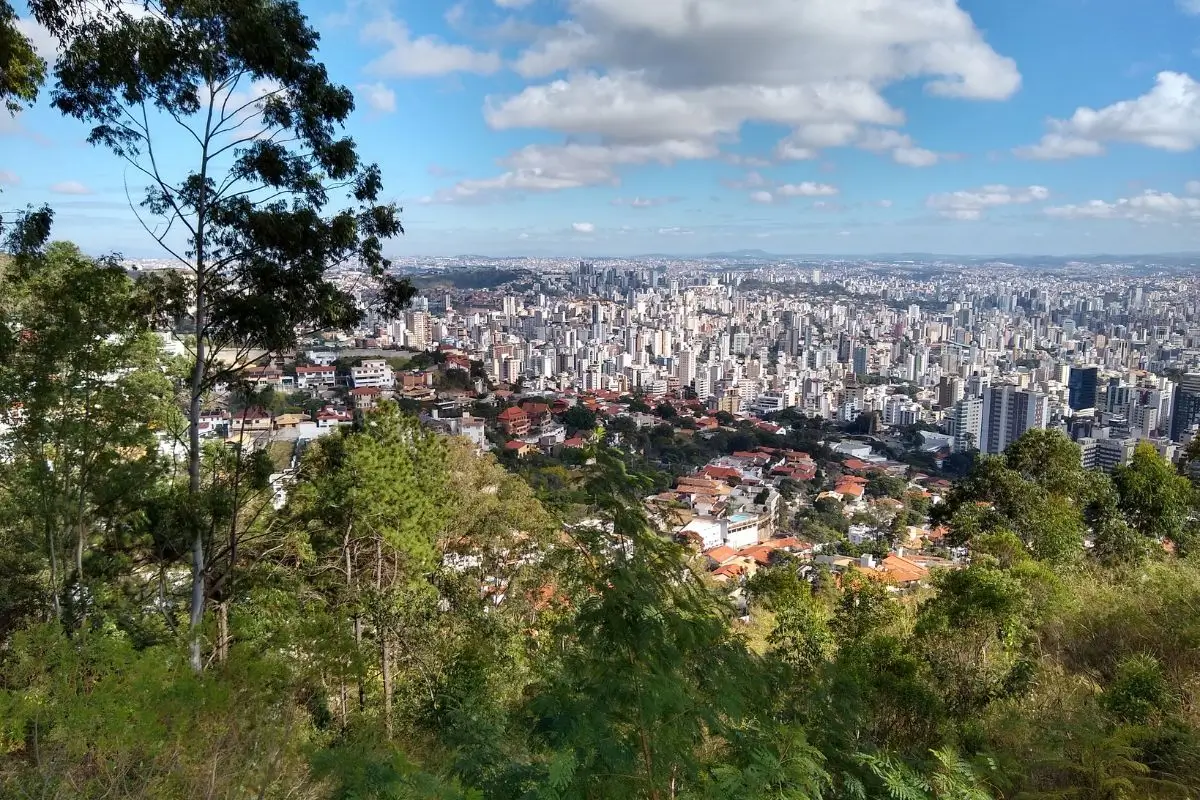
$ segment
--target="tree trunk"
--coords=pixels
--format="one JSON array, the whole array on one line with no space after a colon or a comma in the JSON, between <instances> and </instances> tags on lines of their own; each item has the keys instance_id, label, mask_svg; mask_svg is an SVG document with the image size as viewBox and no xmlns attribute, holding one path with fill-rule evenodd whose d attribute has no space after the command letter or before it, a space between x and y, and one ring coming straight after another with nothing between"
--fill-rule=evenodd
<instances>
[{"instance_id":1,"label":"tree trunk","mask_svg":"<svg viewBox=\"0 0 1200 800\"><path fill-rule=\"evenodd\" d=\"M189 494L194 501L201 492L201 451L199 430L205 372L205 354L204 331L206 320L205 297L202 284L203 275L198 267L197 278L195 326L196 336L196 349L191 378L189 416ZM190 648L190 662L194 671L199 672L203 669L200 629L203 621L206 592L206 570L203 526L199 518L193 518L194 534L192 545L192 584L190 618L191 637Z\"/></svg>"},{"instance_id":2,"label":"tree trunk","mask_svg":"<svg viewBox=\"0 0 1200 800\"><path fill-rule=\"evenodd\" d=\"M49 522L47 528L47 544L50 561L50 578L52 597L52 605L56 621L61 621L62 615L61 599L60 595L57 544L53 529L53 523Z\"/></svg>"},{"instance_id":3,"label":"tree trunk","mask_svg":"<svg viewBox=\"0 0 1200 800\"><path fill-rule=\"evenodd\" d=\"M353 573L352 562L352 550L350 541L351 527L348 523L344 542L345 562L347 589L353 607L352 622L356 653L361 655L362 645L362 620L358 611L357 590L357 576ZM360 712L365 706L365 686L361 673L357 676L358 692L358 703Z\"/></svg>"},{"instance_id":4,"label":"tree trunk","mask_svg":"<svg viewBox=\"0 0 1200 800\"><path fill-rule=\"evenodd\" d=\"M227 600L217 604L217 620L218 624L217 643L217 659L219 663L223 663L228 659L229 637L228 621L229 603Z\"/></svg>"},{"instance_id":5,"label":"tree trunk","mask_svg":"<svg viewBox=\"0 0 1200 800\"><path fill-rule=\"evenodd\" d=\"M393 735L393 682L390 631L386 625L380 627L379 634L380 642L381 669L383 681L384 707L384 719L386 736L390 740Z\"/></svg>"}]
</instances>

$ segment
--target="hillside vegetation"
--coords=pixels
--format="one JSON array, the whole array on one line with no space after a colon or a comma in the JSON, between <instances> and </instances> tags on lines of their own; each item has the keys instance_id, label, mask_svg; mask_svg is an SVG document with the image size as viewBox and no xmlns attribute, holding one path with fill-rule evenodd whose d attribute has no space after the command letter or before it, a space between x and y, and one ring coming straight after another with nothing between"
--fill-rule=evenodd
<instances>
[{"instance_id":1,"label":"hillside vegetation","mask_svg":"<svg viewBox=\"0 0 1200 800\"><path fill-rule=\"evenodd\" d=\"M9 278L0 311L0 407L5 409L0 486L0 784L11 797L268 798L1173 798L1200 792L1200 569L1191 559L1196 491L1149 447L1112 477L1081 471L1076 447L1058 433L1030 432L1001 459L982 459L934 513L970 553L969 568L935 572L929 586L901 595L853 570L837 575L785 559L751 578L748 621L696 569L694 553L659 536L641 501L654 487L602 444L591 447L587 465L570 473L570 501L551 513L525 482L459 440L436 437L386 403L361 424L310 444L283 507L275 508L269 451L205 443L199 492L188 492L186 469L171 456L186 438L177 400L187 368L159 356L146 286L66 245L54 245ZM189 625L193 589L190 538L199 529L206 549L205 614L199 627Z\"/></svg>"}]
</instances>

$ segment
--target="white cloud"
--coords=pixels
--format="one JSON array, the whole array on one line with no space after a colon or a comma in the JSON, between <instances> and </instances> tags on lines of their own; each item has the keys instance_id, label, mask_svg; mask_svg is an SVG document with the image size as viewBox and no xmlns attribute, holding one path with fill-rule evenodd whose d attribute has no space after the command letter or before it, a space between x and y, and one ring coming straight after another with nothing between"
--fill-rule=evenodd
<instances>
[{"instance_id":1,"label":"white cloud","mask_svg":"<svg viewBox=\"0 0 1200 800\"><path fill-rule=\"evenodd\" d=\"M753 202L761 204L772 204L775 198L770 191L760 190L750 194L749 199Z\"/></svg>"},{"instance_id":2,"label":"white cloud","mask_svg":"<svg viewBox=\"0 0 1200 800\"><path fill-rule=\"evenodd\" d=\"M750 120L796 127L799 136L780 146L787 158L803 158L822 146L835 146L862 125L898 125L905 117L883 97L884 88L904 80L925 79L928 92L945 96L995 100L1008 99L1021 84L1015 62L994 52L955 0L756 0L753 14L746 13L745 0L573 0L569 19L543 31L516 59L513 67L526 78L562 76L508 97L491 97L484 113L489 124L498 129L544 128L570 135L598 135L617 141L654 141L684 138L711 139L735 135Z\"/></svg>"},{"instance_id":3,"label":"white cloud","mask_svg":"<svg viewBox=\"0 0 1200 800\"><path fill-rule=\"evenodd\" d=\"M20 184L21 180L19 176L10 171L0 170L0 185L4 185L15 186Z\"/></svg>"},{"instance_id":4,"label":"white cloud","mask_svg":"<svg viewBox=\"0 0 1200 800\"><path fill-rule=\"evenodd\" d=\"M658 235L672 235L677 236L692 235L695 231L679 227L667 227L663 228L658 228Z\"/></svg>"},{"instance_id":5,"label":"white cloud","mask_svg":"<svg viewBox=\"0 0 1200 800\"><path fill-rule=\"evenodd\" d=\"M670 164L683 160L696 160L714 157L718 152L716 144L684 140L670 140L648 144L593 145L589 144L545 145L530 145L507 156L499 163L508 170L494 178L461 181L454 187L421 201L427 203L477 202L489 199L504 191L549 191L598 185L618 185L620 180L615 170L618 166L638 165L650 163Z\"/></svg>"},{"instance_id":6,"label":"white cloud","mask_svg":"<svg viewBox=\"0 0 1200 800\"><path fill-rule=\"evenodd\" d=\"M893 201L889 199L882 199L878 201L877 200L876 205L882 208L891 208L893 205Z\"/></svg>"},{"instance_id":7,"label":"white cloud","mask_svg":"<svg viewBox=\"0 0 1200 800\"><path fill-rule=\"evenodd\" d=\"M66 181L53 184L50 188L50 191L55 194L72 195L88 195L92 193L90 189L82 183L77 181Z\"/></svg>"},{"instance_id":8,"label":"white cloud","mask_svg":"<svg viewBox=\"0 0 1200 800\"><path fill-rule=\"evenodd\" d=\"M803 182L799 184L785 184L778 187L775 191L777 195L787 197L807 197L830 196L838 194L838 189L832 185L809 182Z\"/></svg>"},{"instance_id":9,"label":"white cloud","mask_svg":"<svg viewBox=\"0 0 1200 800\"><path fill-rule=\"evenodd\" d=\"M755 0L753 13L746 13L746 0L570 0L567 18L556 25L532 29L511 65L520 76L537 81L514 94L489 96L484 105L484 120L495 130L533 129L556 132L615 152L590 179L581 183L546 166L538 176L560 178L557 189L613 180L613 165L647 163L617 156L623 147L688 143L690 152L670 160L713 158L751 122L785 125L794 133L778 145L778 159L814 159L825 146L870 146L880 130L904 124L905 114L885 99L885 91L897 82L923 81L927 93L992 101L1010 98L1022 80L1013 60L993 51L957 0ZM892 144L879 150L903 165L928 166L940 158L902 134L890 130ZM471 62L484 57L488 71L496 67L490 53L461 52L456 60ZM522 180L515 170L487 180L520 189ZM762 158L726 156L727 161L748 167L764 165ZM411 43L407 29L401 28L390 36L405 48Z\"/></svg>"},{"instance_id":10,"label":"white cloud","mask_svg":"<svg viewBox=\"0 0 1200 800\"><path fill-rule=\"evenodd\" d=\"M1130 198L1121 198L1112 203L1100 200L1093 200L1083 204L1045 208L1045 214L1055 218L1074 219L1130 220L1140 222L1200 222L1200 197L1180 197L1168 192L1149 190Z\"/></svg>"},{"instance_id":11,"label":"white cloud","mask_svg":"<svg viewBox=\"0 0 1200 800\"><path fill-rule=\"evenodd\" d=\"M890 153L895 162L906 166L923 167L935 165L941 159L937 153L917 146L910 136L893 129L873 127L862 129L856 123L818 123L800 126L778 143L775 151L776 157L782 160L810 160L818 157L821 148L851 146L877 153Z\"/></svg>"},{"instance_id":12,"label":"white cloud","mask_svg":"<svg viewBox=\"0 0 1200 800\"><path fill-rule=\"evenodd\" d=\"M1056 159L1103 154L1105 143L1130 143L1175 152L1188 152L1200 146L1200 84L1187 74L1165 71L1157 74L1155 86L1147 93L1132 100L1124 100L1100 109L1081 107L1067 120L1052 119L1049 123L1049 132L1035 145L1017 148L1013 151L1020 157L1038 159Z\"/></svg>"},{"instance_id":13,"label":"white cloud","mask_svg":"<svg viewBox=\"0 0 1200 800\"><path fill-rule=\"evenodd\" d=\"M1045 187L1035 185L1026 187L1009 187L1005 185L988 185L975 189L935 194L926 199L926 207L936 210L944 218L968 221L980 220L987 209L1011 205L1020 205L1043 201L1049 198L1049 190Z\"/></svg>"},{"instance_id":14,"label":"white cloud","mask_svg":"<svg viewBox=\"0 0 1200 800\"><path fill-rule=\"evenodd\" d=\"M672 197L651 197L645 198L639 196L631 198L615 198L610 203L615 206L623 206L640 209L655 207L674 202L678 198Z\"/></svg>"},{"instance_id":15,"label":"white cloud","mask_svg":"<svg viewBox=\"0 0 1200 800\"><path fill-rule=\"evenodd\" d=\"M382 113L394 113L396 109L396 94L392 89L381 82L376 82L369 84L359 84L357 88L359 94L363 96L368 106L375 111Z\"/></svg>"},{"instance_id":16,"label":"white cloud","mask_svg":"<svg viewBox=\"0 0 1200 800\"><path fill-rule=\"evenodd\" d=\"M938 154L926 149L915 147L903 147L893 150L892 155L894 162L904 165L915 167L925 167L937 164L940 158Z\"/></svg>"},{"instance_id":17,"label":"white cloud","mask_svg":"<svg viewBox=\"0 0 1200 800\"><path fill-rule=\"evenodd\" d=\"M1177 3L1181 11L1187 14L1196 15L1200 15L1200 0L1177 0Z\"/></svg>"},{"instance_id":18,"label":"white cloud","mask_svg":"<svg viewBox=\"0 0 1200 800\"><path fill-rule=\"evenodd\" d=\"M572 228L574 232L584 234L590 234L595 232L595 224L588 222L577 222L572 224Z\"/></svg>"},{"instance_id":19,"label":"white cloud","mask_svg":"<svg viewBox=\"0 0 1200 800\"><path fill-rule=\"evenodd\" d=\"M381 56L367 65L366 72L381 77L432 77L458 72L493 74L501 68L501 59L497 53L477 51L467 46L447 43L434 36L412 37L406 22L386 15L369 23L362 30L361 37L365 42L385 44L390 48Z\"/></svg>"},{"instance_id":20,"label":"white cloud","mask_svg":"<svg viewBox=\"0 0 1200 800\"><path fill-rule=\"evenodd\" d=\"M534 0L494 0L496 5L501 8L508 9L520 9L525 7L531 5Z\"/></svg>"},{"instance_id":21,"label":"white cloud","mask_svg":"<svg viewBox=\"0 0 1200 800\"><path fill-rule=\"evenodd\" d=\"M1200 180L1190 180L1185 185L1185 190L1188 194L1195 195L1200 195Z\"/></svg>"}]
</instances>

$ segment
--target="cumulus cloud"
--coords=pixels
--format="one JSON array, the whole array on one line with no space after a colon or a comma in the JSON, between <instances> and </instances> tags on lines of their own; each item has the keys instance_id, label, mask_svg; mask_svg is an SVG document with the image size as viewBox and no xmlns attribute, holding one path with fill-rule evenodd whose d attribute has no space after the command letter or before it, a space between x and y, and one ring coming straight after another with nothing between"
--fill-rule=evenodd
<instances>
[{"instance_id":1,"label":"cumulus cloud","mask_svg":"<svg viewBox=\"0 0 1200 800\"><path fill-rule=\"evenodd\" d=\"M366 72L381 77L433 77L457 72L492 74L501 68L501 58L497 53L478 51L467 46L447 43L434 36L423 36L413 39L406 23L386 14L364 26L361 36L364 42L385 44L388 48L384 54L367 65Z\"/></svg>"},{"instance_id":2,"label":"cumulus cloud","mask_svg":"<svg viewBox=\"0 0 1200 800\"><path fill-rule=\"evenodd\" d=\"M1177 0L1177 5L1184 13L1194 15L1200 15L1200 0Z\"/></svg>"},{"instance_id":3,"label":"cumulus cloud","mask_svg":"<svg viewBox=\"0 0 1200 800\"><path fill-rule=\"evenodd\" d=\"M1026 187L1012 187L997 184L985 186L975 189L935 194L927 197L926 207L937 211L939 215L946 218L967 221L980 220L987 209L1011 205L1019 205L1043 201L1049 198L1049 190L1045 187L1035 185Z\"/></svg>"},{"instance_id":4,"label":"cumulus cloud","mask_svg":"<svg viewBox=\"0 0 1200 800\"><path fill-rule=\"evenodd\" d=\"M1103 154L1106 143L1130 143L1173 152L1188 152L1200 146L1200 84L1187 74L1165 71L1157 74L1155 86L1147 93L1132 100L1124 100L1100 109L1081 107L1067 120L1051 119L1048 133L1037 144L1017 148L1013 151L1020 157L1036 159L1059 159Z\"/></svg>"},{"instance_id":5,"label":"cumulus cloud","mask_svg":"<svg viewBox=\"0 0 1200 800\"><path fill-rule=\"evenodd\" d=\"M722 181L726 187L736 190L754 190L748 195L751 202L762 204L771 204L787 198L802 197L825 197L837 195L840 191L837 187L829 184L806 181L798 183L779 184L766 178L756 171L750 171L740 180L726 180Z\"/></svg>"},{"instance_id":6,"label":"cumulus cloud","mask_svg":"<svg viewBox=\"0 0 1200 800\"><path fill-rule=\"evenodd\" d=\"M904 124L904 113L885 100L884 89L902 80L923 79L928 92L945 96L998 100L1011 96L1021 84L1015 62L993 51L956 0L759 0L752 15L746 14L743 0L703 0L648 3L643 0L573 0L568 18L556 26L534 29L512 67L525 78L546 79L511 95L489 96L484 105L484 119L494 130L542 129L590 143L527 147L500 161L504 171L494 177L465 181L424 200L428 202L474 202L507 191L545 191L619 182L620 167L711 158L749 122L779 123L794 130L775 150L779 159L816 158L822 148L851 145L890 155L894 162L916 167L937 164L940 156L890 127ZM371 67L376 74L440 74L453 71L492 72L499 68L498 56L426 37L414 41L404 23L388 17L370 36L393 47ZM768 165L761 157L726 154L725 161L750 168ZM520 0L496 0L503 7L527 5Z\"/></svg>"},{"instance_id":7,"label":"cumulus cloud","mask_svg":"<svg viewBox=\"0 0 1200 800\"><path fill-rule=\"evenodd\" d=\"M877 153L889 153L896 163L916 167L925 167L935 165L941 159L937 153L917 146L910 136L894 129L874 127L861 128L857 123L816 123L798 127L777 145L775 153L780 160L810 160L818 157L822 148L850 146Z\"/></svg>"},{"instance_id":8,"label":"cumulus cloud","mask_svg":"<svg viewBox=\"0 0 1200 800\"><path fill-rule=\"evenodd\" d=\"M1200 195L1200 180L1190 180L1185 185L1185 190L1188 194L1195 195Z\"/></svg>"},{"instance_id":9,"label":"cumulus cloud","mask_svg":"<svg viewBox=\"0 0 1200 800\"><path fill-rule=\"evenodd\" d=\"M590 234L595 232L595 224L588 222L577 222L572 224L572 230L577 233L584 234Z\"/></svg>"},{"instance_id":10,"label":"cumulus cloud","mask_svg":"<svg viewBox=\"0 0 1200 800\"><path fill-rule=\"evenodd\" d=\"M88 195L92 193L90 189L83 183L76 181L65 181L53 184L50 188L51 193L66 195Z\"/></svg>"},{"instance_id":11,"label":"cumulus cloud","mask_svg":"<svg viewBox=\"0 0 1200 800\"><path fill-rule=\"evenodd\" d=\"M957 0L756 0L753 14L746 13L745 0L572 0L567 18L555 26L538 28L512 62L515 72L537 82L514 94L490 96L483 107L486 123L495 130L534 129L551 131L612 147L688 141L694 150L709 150L738 136L744 124L754 122L784 125L794 132L777 147L777 158L814 159L823 147L872 145L879 129L903 125L905 115L883 96L887 87L906 80L923 80L927 92L943 96L990 100L1005 100L1018 90L1021 79L1014 61L993 51ZM878 150L904 165L927 166L937 162L938 154L917 146L908 136L893 132L892 145ZM744 166L764 166L763 159L730 155L725 160Z\"/></svg>"},{"instance_id":12,"label":"cumulus cloud","mask_svg":"<svg viewBox=\"0 0 1200 800\"><path fill-rule=\"evenodd\" d=\"M461 181L453 188L445 190L421 202L477 202L482 199L494 199L497 194L506 191L549 191L598 185L617 185L621 182L615 168L622 166L655 163L667 165L680 161L713 158L718 152L716 144L685 140L670 140L655 143L602 145L598 144L531 145L514 152L499 162L507 171L493 178Z\"/></svg>"},{"instance_id":13,"label":"cumulus cloud","mask_svg":"<svg viewBox=\"0 0 1200 800\"><path fill-rule=\"evenodd\" d=\"M1145 223L1158 222L1200 222L1200 197L1180 197L1168 192L1148 190L1139 195L1110 202L1094 200L1081 204L1046 208L1045 213L1053 218L1070 219L1130 220Z\"/></svg>"},{"instance_id":14,"label":"cumulus cloud","mask_svg":"<svg viewBox=\"0 0 1200 800\"><path fill-rule=\"evenodd\" d=\"M396 94L393 90L381 82L367 84L359 84L357 88L358 92L365 100L367 104L372 110L382 113L394 113L396 109Z\"/></svg>"}]
</instances>

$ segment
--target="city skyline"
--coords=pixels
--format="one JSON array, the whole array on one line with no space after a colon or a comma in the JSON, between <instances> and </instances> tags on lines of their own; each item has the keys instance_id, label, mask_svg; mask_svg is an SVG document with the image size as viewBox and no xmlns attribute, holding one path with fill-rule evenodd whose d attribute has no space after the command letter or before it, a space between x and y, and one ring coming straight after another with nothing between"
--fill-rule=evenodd
<instances>
[{"instance_id":1,"label":"city skyline","mask_svg":"<svg viewBox=\"0 0 1200 800\"><path fill-rule=\"evenodd\" d=\"M1192 1L1050 0L1023 8L998 8L976 0L769 0L750 13L733 0L646 5L628 0L473 0L428 3L382 0L302 3L323 38L320 56L336 80L354 89L359 107L347 125L365 157L382 164L389 199L404 205L408 235L389 244L392 256L592 256L691 255L759 248L773 253L847 255L928 252L974 256L1008 254L1156 254L1200 251L1200 50L1200 8ZM56 233L94 251L119 251L134 259L157 256L129 205L141 195L134 176L110 155L85 145L86 129L48 108L48 89L34 109L0 121L0 183L5 207L49 202L59 215ZM48 39L27 19L22 25L52 60ZM181 142L163 151L183 163Z\"/></svg>"}]
</instances>

